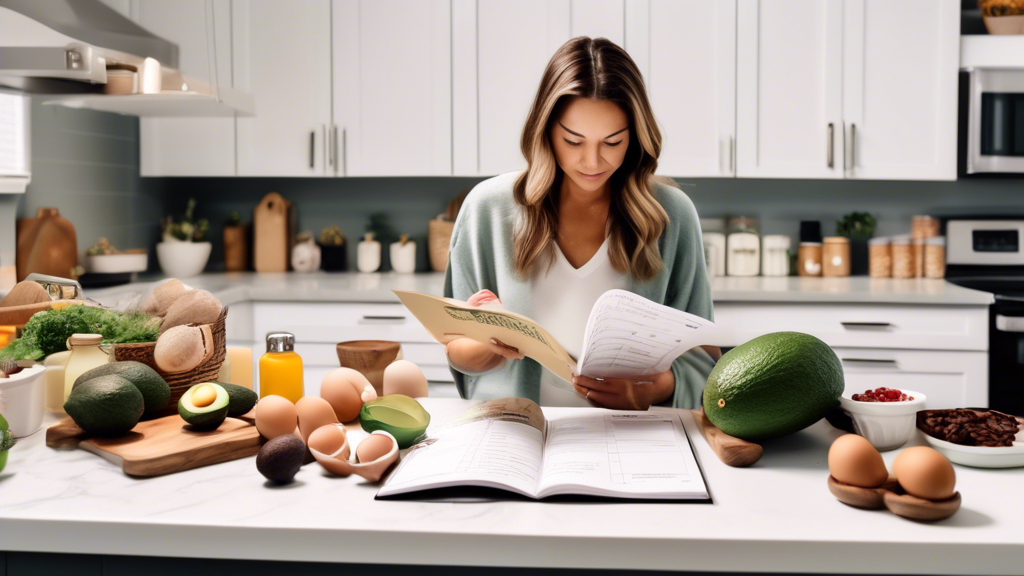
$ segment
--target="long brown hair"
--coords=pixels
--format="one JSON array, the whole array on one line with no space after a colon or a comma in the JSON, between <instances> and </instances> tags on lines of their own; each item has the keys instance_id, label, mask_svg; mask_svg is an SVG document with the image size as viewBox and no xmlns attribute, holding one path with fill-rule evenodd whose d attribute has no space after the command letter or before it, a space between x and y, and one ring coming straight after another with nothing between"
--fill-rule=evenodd
<instances>
[{"instance_id":1,"label":"long brown hair","mask_svg":"<svg viewBox=\"0 0 1024 576\"><path fill-rule=\"evenodd\" d=\"M552 57L545 70L522 134L521 149L529 168L516 180L513 197L524 210L514 235L514 268L519 275L528 276L541 257L552 257L558 224L558 194L564 174L556 162L549 136L552 127L569 101L574 97L613 101L627 115L631 135L623 163L609 178L611 190L609 259L614 268L621 272L629 271L636 279L647 280L655 276L663 265L657 242L668 220L666 212L653 196L652 183L661 149L661 136L654 118L640 71L624 50L605 38L576 37L566 42Z\"/></svg>"}]
</instances>

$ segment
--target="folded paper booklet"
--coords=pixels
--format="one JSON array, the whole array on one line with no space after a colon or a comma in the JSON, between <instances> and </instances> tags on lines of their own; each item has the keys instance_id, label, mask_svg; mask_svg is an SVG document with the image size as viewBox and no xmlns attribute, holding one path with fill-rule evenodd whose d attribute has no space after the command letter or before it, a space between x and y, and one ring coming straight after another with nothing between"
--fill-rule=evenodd
<instances>
[{"instance_id":1,"label":"folded paper booklet","mask_svg":"<svg viewBox=\"0 0 1024 576\"><path fill-rule=\"evenodd\" d=\"M678 414L673 411L618 411L590 408L541 407L527 398L503 398L475 404L461 416L429 434L427 439L411 447L376 495L379 499L423 491L471 486L504 490L537 499L561 495L579 495L618 499L709 501L709 493Z\"/></svg>"},{"instance_id":2,"label":"folded paper booklet","mask_svg":"<svg viewBox=\"0 0 1024 576\"><path fill-rule=\"evenodd\" d=\"M505 344L519 349L526 356L532 358L564 380L571 382L573 374L602 378L631 378L667 371L676 358L687 351L708 341L708 331L715 329L715 325L706 319L659 304L628 291L616 289L603 293L592 308L585 331L582 356L575 361L550 334L534 321L524 316L504 309L497 303L479 306L470 306L462 301L413 292L394 290L395 294L436 340L443 343L464 336L485 343L495 338Z\"/></svg>"}]
</instances>

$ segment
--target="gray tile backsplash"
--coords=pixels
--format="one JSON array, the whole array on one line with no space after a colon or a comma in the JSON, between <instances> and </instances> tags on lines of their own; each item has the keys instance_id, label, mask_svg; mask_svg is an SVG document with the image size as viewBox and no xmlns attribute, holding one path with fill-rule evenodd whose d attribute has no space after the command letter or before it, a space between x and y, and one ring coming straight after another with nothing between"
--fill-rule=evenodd
<instances>
[{"instance_id":1,"label":"gray tile backsplash","mask_svg":"<svg viewBox=\"0 0 1024 576\"><path fill-rule=\"evenodd\" d=\"M117 115L32 104L32 182L24 197L0 195L0 216L12 223L15 210L19 218L34 215L37 207L56 206L76 227L81 253L100 236L107 236L116 247L154 246L159 238L158 219L167 212L181 213L189 196L199 200L198 215L210 219L214 252L207 270L222 270L221 228L228 213L238 211L246 222L251 222L253 209L266 192L277 191L297 205L299 230L317 231L328 225L340 225L349 240L349 268L355 268L355 245L373 213L386 213L394 232L409 234L418 241L419 270L429 269L425 243L428 221L442 211L449 200L482 178L139 178L138 120ZM821 219L824 234L833 234L836 220L848 211L869 211L879 219L879 236L908 232L913 214L950 215L983 214L1024 214L1024 177L1012 176L967 177L955 182L844 181L719 179L677 179L681 187L693 200L702 217L741 215L759 217L763 233L789 234L796 239L800 219ZM13 250L13 230L0 237L0 251ZM155 254L151 249L151 269L156 269Z\"/></svg>"}]
</instances>

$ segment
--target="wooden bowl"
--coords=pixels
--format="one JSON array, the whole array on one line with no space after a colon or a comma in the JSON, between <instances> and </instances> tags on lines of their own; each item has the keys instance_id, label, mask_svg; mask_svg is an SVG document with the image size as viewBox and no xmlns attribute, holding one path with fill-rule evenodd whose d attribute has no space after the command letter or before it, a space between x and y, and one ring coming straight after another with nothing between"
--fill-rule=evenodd
<instances>
[{"instance_id":1,"label":"wooden bowl","mask_svg":"<svg viewBox=\"0 0 1024 576\"><path fill-rule=\"evenodd\" d=\"M830 475L828 479L829 490L838 500L848 505L860 508L875 509L886 508L898 516L919 520L931 521L944 519L953 515L960 508L961 498L958 491L949 499L935 501L919 498L906 493L899 485L895 477L891 475L887 481L877 488L866 488L854 486L840 482Z\"/></svg>"},{"instance_id":2,"label":"wooden bowl","mask_svg":"<svg viewBox=\"0 0 1024 576\"><path fill-rule=\"evenodd\" d=\"M373 386L378 396L383 396L383 376L385 368L394 361L402 358L401 344L397 342L378 340L358 340L338 343L336 349L341 367L352 368L363 374Z\"/></svg>"}]
</instances>

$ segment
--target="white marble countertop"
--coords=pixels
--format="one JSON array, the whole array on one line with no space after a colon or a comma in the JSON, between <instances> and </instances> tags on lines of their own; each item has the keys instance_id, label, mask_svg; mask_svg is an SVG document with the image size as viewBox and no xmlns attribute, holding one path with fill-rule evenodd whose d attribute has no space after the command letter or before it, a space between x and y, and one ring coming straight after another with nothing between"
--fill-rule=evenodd
<instances>
[{"instance_id":1,"label":"white marble countertop","mask_svg":"<svg viewBox=\"0 0 1024 576\"><path fill-rule=\"evenodd\" d=\"M369 563L716 571L1019 574L1024 558L1024 469L984 470L955 466L963 506L952 518L932 523L909 521L887 512L855 509L837 502L827 490L827 449L839 433L823 421L802 432L769 444L761 461L749 469L730 469L716 459L687 412L680 412L713 496L714 504L475 502L374 501L376 486L357 477L331 478L315 463L303 466L293 484L270 488L256 470L253 457L151 479L130 479L115 465L85 451L55 451L45 446L43 430L18 443L0 477L0 521L5 549L19 551ZM429 398L423 400L435 427L463 410L469 400ZM899 450L883 454L888 466Z\"/></svg>"},{"instance_id":2,"label":"white marble countertop","mask_svg":"<svg viewBox=\"0 0 1024 576\"><path fill-rule=\"evenodd\" d=\"M960 287L941 279L877 279L862 276L841 278L763 277L720 277L712 279L712 295L715 302L814 302L958 305L986 306L995 301L992 294ZM395 273L319 273L210 273L183 280L189 285L211 291L226 305L247 301L364 302L399 302L391 290L400 289L441 295L443 289L444 273L399 274ZM146 290L162 277L145 277L141 282L109 288L86 290L86 295L107 303L111 297Z\"/></svg>"}]
</instances>

